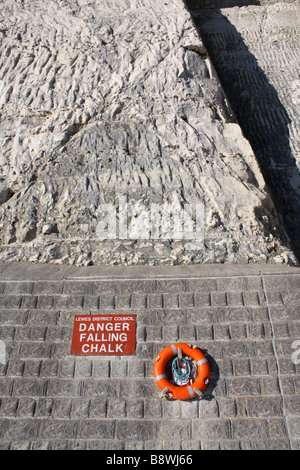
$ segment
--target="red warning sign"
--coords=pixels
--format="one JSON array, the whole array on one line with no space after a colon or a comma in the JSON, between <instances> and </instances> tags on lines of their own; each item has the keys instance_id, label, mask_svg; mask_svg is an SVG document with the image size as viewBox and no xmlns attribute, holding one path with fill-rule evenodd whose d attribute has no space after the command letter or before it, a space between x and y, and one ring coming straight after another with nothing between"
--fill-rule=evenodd
<instances>
[{"instance_id":1,"label":"red warning sign","mask_svg":"<svg viewBox=\"0 0 300 470\"><path fill-rule=\"evenodd\" d=\"M75 315L71 347L71 355L135 355L135 349L136 315L79 315Z\"/></svg>"}]
</instances>

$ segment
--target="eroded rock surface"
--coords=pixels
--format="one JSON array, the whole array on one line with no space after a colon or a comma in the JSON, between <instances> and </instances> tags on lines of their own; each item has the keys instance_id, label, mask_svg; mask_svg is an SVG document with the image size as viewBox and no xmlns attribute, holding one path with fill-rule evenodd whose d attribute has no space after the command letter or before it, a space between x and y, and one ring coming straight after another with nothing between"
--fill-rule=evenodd
<instances>
[{"instance_id":1,"label":"eroded rock surface","mask_svg":"<svg viewBox=\"0 0 300 470\"><path fill-rule=\"evenodd\" d=\"M295 254L300 259L300 121L300 82L299 78L300 42L300 0L254 0L250 1L240 0L188 0L194 19L232 107L244 134L250 142L281 220L290 237Z\"/></svg>"},{"instance_id":2,"label":"eroded rock surface","mask_svg":"<svg viewBox=\"0 0 300 470\"><path fill-rule=\"evenodd\" d=\"M17 1L7 0L2 2L0 14L0 143L0 192L1 262L14 260L78 264L170 264L214 262L295 262L287 237L280 225L252 150L237 124L189 14L182 1L137 0L55 1L33 0ZM157 211L154 225L164 225L159 218L167 203L177 215L182 208L203 207L204 240L181 239L175 236L145 235L145 218L154 204ZM117 218L116 238L100 239L99 230L108 220L103 208L104 203L112 207ZM126 202L127 237L120 233L121 214L120 200Z\"/></svg>"}]
</instances>

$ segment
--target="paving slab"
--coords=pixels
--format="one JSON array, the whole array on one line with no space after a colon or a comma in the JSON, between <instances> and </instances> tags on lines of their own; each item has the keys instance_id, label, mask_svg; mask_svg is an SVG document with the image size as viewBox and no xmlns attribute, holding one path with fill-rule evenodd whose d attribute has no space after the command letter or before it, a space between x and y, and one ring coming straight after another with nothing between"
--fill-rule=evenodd
<instances>
[{"instance_id":1,"label":"paving slab","mask_svg":"<svg viewBox=\"0 0 300 470\"><path fill-rule=\"evenodd\" d=\"M286 266L248 265L217 265L162 267L78 267L13 263L0 265L0 339L2 347L0 369L0 448L6 449L79 449L134 450L275 449L300 449L300 329L299 308L300 269ZM154 359L165 346L181 341L198 346L206 353L211 369L211 379L202 400L178 401L163 399L153 377ZM74 314L135 314L137 323L135 356L70 356Z\"/></svg>"}]
</instances>

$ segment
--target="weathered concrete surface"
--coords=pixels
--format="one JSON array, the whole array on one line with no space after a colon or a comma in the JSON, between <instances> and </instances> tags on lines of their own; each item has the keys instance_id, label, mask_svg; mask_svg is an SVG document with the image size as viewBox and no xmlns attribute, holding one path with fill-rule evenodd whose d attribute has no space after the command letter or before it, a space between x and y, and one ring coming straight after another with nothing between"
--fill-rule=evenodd
<instances>
[{"instance_id":1,"label":"weathered concrete surface","mask_svg":"<svg viewBox=\"0 0 300 470\"><path fill-rule=\"evenodd\" d=\"M195 0L188 0L194 19L232 107L244 134L250 142L282 222L291 238L295 252L300 258L300 133L300 83L299 79L300 43L300 0L291 1Z\"/></svg>"},{"instance_id":2,"label":"weathered concrete surface","mask_svg":"<svg viewBox=\"0 0 300 470\"><path fill-rule=\"evenodd\" d=\"M295 263L289 241L278 219L251 147L231 114L231 110L209 60L202 52L202 42L182 0L88 1L27 0L19 1L6 0L1 3L0 20L0 110L1 114L0 131L1 152L0 157L0 260L71 264L177 264L223 262ZM136 234L145 226L139 207L150 208L153 203L159 208L158 222L162 205L169 204L177 214L184 205L204 204L205 241L190 248L189 242L172 236L151 239ZM101 241L96 230L105 215L101 211L104 204L111 204L119 214L119 197L126 196L130 208L128 216L129 236Z\"/></svg>"},{"instance_id":3,"label":"weathered concrete surface","mask_svg":"<svg viewBox=\"0 0 300 470\"><path fill-rule=\"evenodd\" d=\"M271 266L264 267L229 265L158 267L98 267L48 266L12 263L0 265L0 339L5 345L5 357L1 354L0 375L0 448L5 449L77 449L136 450L177 449L181 450L216 449L300 449L300 384L299 380L300 338L300 272L298 268ZM186 402L161 400L152 373L155 357L162 348L177 341L192 343L205 350L213 373L204 399ZM70 357L70 349L74 313L104 313L135 314L137 318L136 355L128 357Z\"/></svg>"}]
</instances>

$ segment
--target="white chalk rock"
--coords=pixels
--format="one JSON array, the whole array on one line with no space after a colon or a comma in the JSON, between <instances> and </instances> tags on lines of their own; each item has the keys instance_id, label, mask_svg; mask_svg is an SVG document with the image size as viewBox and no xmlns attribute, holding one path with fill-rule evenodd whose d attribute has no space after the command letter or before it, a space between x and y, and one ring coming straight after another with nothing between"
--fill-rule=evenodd
<instances>
[{"instance_id":1,"label":"white chalk rock","mask_svg":"<svg viewBox=\"0 0 300 470\"><path fill-rule=\"evenodd\" d=\"M98 264L169 264L219 262L249 262L248 253L255 253L250 262L268 262L284 253L289 263L294 261L278 221L251 148L235 121L209 59L196 51L203 46L189 14L182 0L101 0L89 1L27 0L20 2L3 0L0 12L0 179L1 183L0 216L1 233L0 261L18 260L51 263Z\"/></svg>"}]
</instances>

